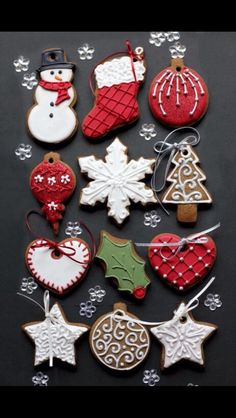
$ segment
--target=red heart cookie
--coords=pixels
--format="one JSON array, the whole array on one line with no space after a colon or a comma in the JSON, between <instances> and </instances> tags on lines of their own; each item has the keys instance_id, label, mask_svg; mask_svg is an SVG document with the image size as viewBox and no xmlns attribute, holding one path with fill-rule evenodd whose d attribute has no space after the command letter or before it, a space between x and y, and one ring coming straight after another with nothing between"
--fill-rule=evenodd
<instances>
[{"instance_id":1,"label":"red heart cookie","mask_svg":"<svg viewBox=\"0 0 236 418\"><path fill-rule=\"evenodd\" d=\"M164 233L156 236L151 243L161 244L162 243L166 243L166 245L162 247L158 246L150 246L148 252L149 259L152 266L161 278L169 285L180 291L186 290L198 283L206 276L213 265L216 257L216 247L214 242L210 236L206 235L209 240L205 243L186 243L182 250L177 252L177 246L168 246L168 243L173 243L178 242L182 239L177 235L169 233Z\"/></svg>"},{"instance_id":2,"label":"red heart cookie","mask_svg":"<svg viewBox=\"0 0 236 418\"><path fill-rule=\"evenodd\" d=\"M82 280L86 273L91 261L91 253L88 244L83 240L75 238L70 238L62 241L57 244L58 250L50 246L50 241L40 239L32 241L27 248L25 255L26 264L30 272L39 284L53 292L59 294L63 294L68 291Z\"/></svg>"}]
</instances>

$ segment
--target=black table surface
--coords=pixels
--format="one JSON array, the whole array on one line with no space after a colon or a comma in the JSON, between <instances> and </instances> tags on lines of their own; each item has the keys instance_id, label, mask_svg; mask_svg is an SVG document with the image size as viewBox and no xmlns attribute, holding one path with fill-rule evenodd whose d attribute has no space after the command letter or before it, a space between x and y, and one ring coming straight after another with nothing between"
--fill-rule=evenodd
<instances>
[{"instance_id":1,"label":"black table surface","mask_svg":"<svg viewBox=\"0 0 236 418\"><path fill-rule=\"evenodd\" d=\"M207 114L197 127L201 135L201 141L197 148L202 167L207 175L207 186L214 199L212 207L200 210L196 227L187 228L177 223L175 209L170 207L170 216L166 216L157 206L158 213L163 218L156 228L145 227L143 223L145 208L132 204L130 218L119 228L108 219L106 205L91 211L78 207L79 190L88 182L81 174L77 162L77 157L95 154L99 159L104 157L106 149L116 135L127 145L130 158L155 157L153 146L156 140L163 140L170 130L155 121L149 109L147 97L150 84L155 75L169 64L169 42L164 43L159 49L149 43L149 32L1 32L0 37L1 64L0 79L0 121L1 143L0 163L1 171L1 234L0 325L1 333L0 356L0 385L11 386L32 386L32 376L39 370L49 375L49 386L87 386L91 385L128 386L141 386L144 369L156 369L160 377L159 386L185 386L190 382L201 386L236 385L236 318L235 314L236 282L235 243L236 228L234 211L235 203L236 148L235 143L236 118L235 114L236 32L181 32L181 41L187 48L185 63L201 74L209 88L210 102ZM95 64L111 53L122 50L126 39L130 40L134 48L139 45L144 46L148 69L146 80L139 94L140 118L135 124L114 133L98 143L92 143L83 137L80 127L72 141L61 145L58 149L64 162L68 163L76 173L78 184L75 192L67 205L65 215L60 228L59 239L64 239L66 222L80 219L89 225L98 243L100 230L105 229L117 237L148 242L160 232L172 232L183 236L205 229L221 221L221 228L212 234L218 249L217 259L209 278L215 275L216 279L209 292L220 294L224 306L212 312L203 305L205 294L201 298L199 307L193 312L196 319L218 324L218 331L205 346L206 366L204 370L192 367L190 363L180 363L166 374L160 371L160 346L153 338L149 355L139 368L128 374L123 373L118 375L102 367L93 357L86 337L77 345L76 354L78 365L74 370L59 362L51 369L46 363L37 369L33 367L34 347L20 328L22 323L44 319L41 310L16 294L19 290L22 278L29 276L24 261L24 252L32 237L25 225L25 214L29 209L41 207L29 190L29 178L31 170L41 161L48 148L30 138L25 127L25 115L32 102L32 92L21 86L23 73L16 73L12 62L20 55L30 58L30 73L39 67L42 50L52 47L61 47L65 49L68 59L76 63L77 67L74 83L78 96L76 107L80 124L86 114L92 108L93 100L88 83L89 75ZM164 285L151 269L147 259L147 250L143 248L138 251L147 261L146 270L152 282L144 300L140 304L119 293L109 280L104 278L103 270L97 261L93 264L83 282L72 292L60 300L68 320L91 324L100 316L112 310L113 303L120 301L127 303L129 310L142 319L152 321L168 319L182 297ZM106 291L106 296L91 319L79 316L79 304L88 299L88 289L99 283ZM148 142L139 136L139 130L142 124L156 122L157 136ZM94 46L95 51L93 60L80 61L77 50L85 41ZM13 154L19 143L32 144L32 158L21 161ZM49 227L42 219L34 217L32 221L34 228L43 236L53 237ZM40 286L32 296L42 304L43 290ZM185 295L186 301L194 296L201 286L196 286ZM59 299L51 295L51 302ZM83 233L82 238L89 239Z\"/></svg>"}]
</instances>

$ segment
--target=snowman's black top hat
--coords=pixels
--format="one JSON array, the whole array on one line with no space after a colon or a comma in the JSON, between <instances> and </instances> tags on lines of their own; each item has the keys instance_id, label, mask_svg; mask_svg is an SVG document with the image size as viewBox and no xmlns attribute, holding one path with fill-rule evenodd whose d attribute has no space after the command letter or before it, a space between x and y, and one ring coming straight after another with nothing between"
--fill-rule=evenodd
<instances>
[{"instance_id":1,"label":"snowman's black top hat","mask_svg":"<svg viewBox=\"0 0 236 418\"><path fill-rule=\"evenodd\" d=\"M41 66L38 70L38 73L39 72L53 68L61 68L74 69L76 65L70 62L67 62L66 57L66 56L63 49L59 48L55 48L51 49L48 49L42 52L42 61Z\"/></svg>"}]
</instances>

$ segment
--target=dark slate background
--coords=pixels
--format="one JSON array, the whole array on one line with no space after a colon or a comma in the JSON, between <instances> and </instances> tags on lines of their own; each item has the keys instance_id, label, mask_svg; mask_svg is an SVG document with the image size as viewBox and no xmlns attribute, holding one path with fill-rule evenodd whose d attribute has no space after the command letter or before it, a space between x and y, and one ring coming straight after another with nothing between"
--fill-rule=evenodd
<instances>
[{"instance_id":1,"label":"dark slate background","mask_svg":"<svg viewBox=\"0 0 236 418\"><path fill-rule=\"evenodd\" d=\"M143 370L156 368L161 377L159 386L185 386L190 382L203 386L212 385L236 385L236 335L235 298L236 294L235 239L236 228L234 219L236 159L235 135L236 121L235 113L236 33L212 32L181 32L181 40L187 47L185 63L200 73L208 86L210 94L209 110L198 126L202 139L197 148L202 167L207 175L207 186L214 198L213 208L199 210L199 218L195 228L186 228L177 223L174 209L170 210L169 218L158 208L162 220L156 229L148 228L143 225L144 208L137 206L131 207L131 216L121 228L116 226L108 219L105 205L93 211L78 208L79 191L88 181L79 173L77 157L93 154L100 158L104 157L106 148L111 142L115 134L96 144L92 144L83 137L80 128L72 141L59 147L62 159L76 171L78 184L75 192L68 204L58 239L63 239L66 222L80 219L89 224L97 241L101 227L118 236L136 241L149 241L157 234L163 232L177 233L183 236L209 227L221 220L222 226L213 236L217 245L218 257L210 277L214 274L217 278L209 292L221 294L223 307L211 313L203 304L204 296L194 314L197 319L215 323L219 326L218 332L205 346L206 370L199 370L189 364L181 364L166 373L159 372L160 346L153 339L149 356L141 366L128 375L123 374L117 375L102 367L93 357L86 337L77 344L78 367L74 370L58 362L51 370L46 363L39 368L50 376L49 386L107 385L142 386ZM163 140L170 130L157 124L158 134L156 138L148 142L139 136L138 131L143 123L154 122L148 106L147 96L150 84L155 75L169 63L168 42L157 48L149 44L149 32L142 32L5 32L0 35L1 66L0 79L1 201L1 259L0 304L1 309L0 384L8 386L16 385L23 386L32 385L34 349L31 343L21 330L20 325L26 322L43 319L42 311L32 303L16 295L22 278L29 276L24 261L24 253L27 245L33 238L26 228L24 218L28 209L40 207L27 186L30 172L42 159L47 150L42 143L36 143L28 136L25 126L25 115L32 102L32 92L21 86L23 73L16 73L12 61L21 54L30 58L30 72L39 67L41 51L47 48L60 47L64 48L69 59L77 64L74 84L78 94L77 110L80 123L92 106L93 98L88 85L88 77L94 65L108 55L124 48L124 40L129 39L134 47L139 45L144 46L148 68L146 81L139 95L141 117L137 123L119 131L118 136L127 145L130 158L154 157L153 147L155 140ZM147 263L146 269L152 283L145 299L140 304L119 294L104 275L102 268L95 261L84 281L70 294L62 299L61 303L69 320L91 324L100 316L110 311L114 302L119 301L127 302L129 310L144 320L167 320L182 298L160 282ZM107 295L91 319L80 317L78 304L88 298L88 289L98 283L106 289ZM76 49L85 42L93 45L96 50L92 61L80 61ZM14 154L15 148L21 142L32 145L33 157L21 162ZM34 216L32 223L40 233L52 238L51 230L43 220ZM42 303L43 289L39 287L32 296ZM186 296L187 300L198 291L199 287L190 291ZM147 260L146 249L139 249L140 254ZM88 239L84 233L81 238ZM51 301L57 300L52 296Z\"/></svg>"}]
</instances>

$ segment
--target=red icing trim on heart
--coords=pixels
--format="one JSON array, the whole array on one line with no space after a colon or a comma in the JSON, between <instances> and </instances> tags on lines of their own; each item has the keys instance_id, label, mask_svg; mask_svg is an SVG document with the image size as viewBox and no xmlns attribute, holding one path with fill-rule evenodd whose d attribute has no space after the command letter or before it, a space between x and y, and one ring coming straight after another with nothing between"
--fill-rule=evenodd
<instances>
[{"instance_id":1,"label":"red icing trim on heart","mask_svg":"<svg viewBox=\"0 0 236 418\"><path fill-rule=\"evenodd\" d=\"M173 127L188 126L194 124L203 117L207 109L209 97L207 86L201 76L194 70L185 66L179 72L173 70L170 66L161 71L154 79L151 84L149 92L149 105L154 116L161 122L166 125ZM173 75L173 79L170 90L169 88L172 78Z\"/></svg>"},{"instance_id":2,"label":"red icing trim on heart","mask_svg":"<svg viewBox=\"0 0 236 418\"><path fill-rule=\"evenodd\" d=\"M186 290L198 283L208 274L214 263L216 256L216 247L214 241L210 236L207 236L209 242L202 244L190 243L186 245L184 251L180 251L176 254L172 254L178 249L174 246L168 247L168 243L173 242L177 242L182 239L177 235L169 233L164 233L156 236L152 241L152 243L162 243L166 242L167 246L161 247L149 247L148 254L149 260L156 273L169 285L180 291ZM165 262L165 257L167 258Z\"/></svg>"},{"instance_id":3,"label":"red icing trim on heart","mask_svg":"<svg viewBox=\"0 0 236 418\"><path fill-rule=\"evenodd\" d=\"M61 255L57 258L53 257L54 249L49 247L39 247L33 246L45 240L39 239L32 241L26 249L25 258L27 267L29 271L38 283L54 293L62 295L71 290L84 278L91 263L91 252L87 243L81 239L75 238L69 238L58 243L58 245L66 246L76 248L81 250L78 255L77 253L74 257L81 262L77 263L65 255ZM57 277L63 273L65 274L63 285L57 283ZM44 265L47 265L47 261L49 261L48 265L52 272L47 272L48 277L46 277ZM62 265L56 265L57 261L59 263L63 258L63 270L61 269ZM40 259L36 258L37 251L39 251ZM73 266L73 270L71 272L71 266ZM80 258L75 257L79 255L80 253ZM83 245L83 248L79 248ZM56 272L58 267L58 273Z\"/></svg>"}]
</instances>

